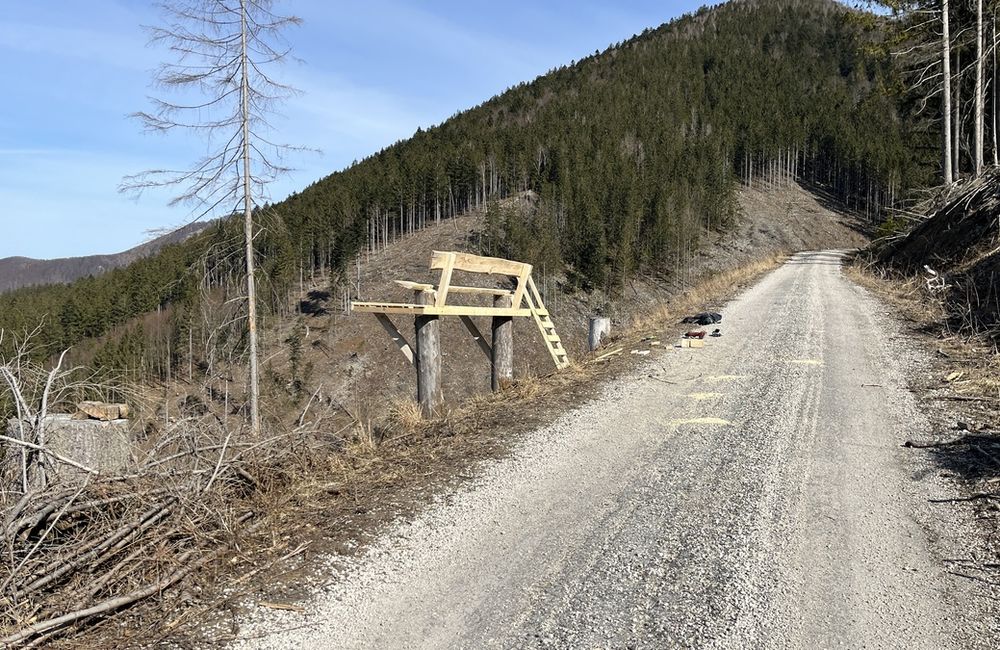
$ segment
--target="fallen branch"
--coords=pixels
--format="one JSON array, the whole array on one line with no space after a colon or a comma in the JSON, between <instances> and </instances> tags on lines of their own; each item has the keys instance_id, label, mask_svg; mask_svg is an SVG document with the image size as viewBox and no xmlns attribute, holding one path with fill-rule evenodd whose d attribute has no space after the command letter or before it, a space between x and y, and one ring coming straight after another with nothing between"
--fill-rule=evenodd
<instances>
[{"instance_id":1,"label":"fallen branch","mask_svg":"<svg viewBox=\"0 0 1000 650\"><path fill-rule=\"evenodd\" d=\"M927 448L936 448L952 446L968 443L969 441L969 436L961 436L963 437L942 441L927 441L907 440L903 445L903 447L910 448L916 448L920 449Z\"/></svg>"},{"instance_id":2,"label":"fallen branch","mask_svg":"<svg viewBox=\"0 0 1000 650\"><path fill-rule=\"evenodd\" d=\"M623 352L623 348L619 348L601 355L591 360L591 362L597 362L602 361L611 357L619 354Z\"/></svg>"},{"instance_id":3,"label":"fallen branch","mask_svg":"<svg viewBox=\"0 0 1000 650\"><path fill-rule=\"evenodd\" d=\"M994 403L1000 401L1000 399L996 398L974 396L952 395L933 395L924 397L925 400L953 401L970 402L981 402Z\"/></svg>"},{"instance_id":4,"label":"fallen branch","mask_svg":"<svg viewBox=\"0 0 1000 650\"><path fill-rule=\"evenodd\" d=\"M0 440L12 443L24 447L40 451L52 457L58 461L76 468L93 475L100 474L97 470L90 468L50 450L46 447L36 444L14 438L4 435L0 435Z\"/></svg>"},{"instance_id":5,"label":"fallen branch","mask_svg":"<svg viewBox=\"0 0 1000 650\"><path fill-rule=\"evenodd\" d=\"M85 553L81 554L70 560L46 568L43 575L19 590L16 595L21 598L51 583L69 573L82 564L96 562L108 552L116 550L135 538L145 530L171 513L170 507L175 499L170 499L165 502L157 504L142 515L139 520L121 528Z\"/></svg>"},{"instance_id":6,"label":"fallen branch","mask_svg":"<svg viewBox=\"0 0 1000 650\"><path fill-rule=\"evenodd\" d=\"M966 502L984 499L993 499L1000 500L1000 494L988 493L977 493L964 497L958 497L943 499L929 499L929 503L941 503Z\"/></svg>"},{"instance_id":7,"label":"fallen branch","mask_svg":"<svg viewBox=\"0 0 1000 650\"><path fill-rule=\"evenodd\" d=\"M102 614L106 614L154 595L171 586L199 567L202 563L217 554L213 553L191 562L164 578L139 589L118 597L109 599L88 608L71 612L61 616L36 623L18 632L0 640L0 645L9 646L25 641L36 635L48 632L79 620ZM178 563L186 563L195 552L188 551L178 558Z\"/></svg>"},{"instance_id":8,"label":"fallen branch","mask_svg":"<svg viewBox=\"0 0 1000 650\"><path fill-rule=\"evenodd\" d=\"M115 504L123 501L136 499L140 497L152 497L164 495L168 491L165 487L144 492L131 493L99 499L94 499L76 504L69 507L64 514L71 514ZM45 507L35 513L23 517L8 524L5 529L8 536L13 536L23 529L32 529L42 524L56 509L65 497L59 498L57 497Z\"/></svg>"},{"instance_id":9,"label":"fallen branch","mask_svg":"<svg viewBox=\"0 0 1000 650\"><path fill-rule=\"evenodd\" d=\"M86 481L71 498L66 503L26 555L22 558L20 562L0 585L0 593L4 592L10 583L27 563L42 544L63 515L67 513L67 510L73 502L87 487Z\"/></svg>"}]
</instances>

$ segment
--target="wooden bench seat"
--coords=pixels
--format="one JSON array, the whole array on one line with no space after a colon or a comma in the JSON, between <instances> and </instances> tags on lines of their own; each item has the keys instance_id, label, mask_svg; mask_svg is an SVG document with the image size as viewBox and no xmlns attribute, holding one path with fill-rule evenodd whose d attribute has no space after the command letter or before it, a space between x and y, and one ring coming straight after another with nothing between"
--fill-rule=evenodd
<instances>
[{"instance_id":1,"label":"wooden bench seat","mask_svg":"<svg viewBox=\"0 0 1000 650\"><path fill-rule=\"evenodd\" d=\"M471 319L476 316L497 318L520 317L533 317L557 368L564 368L569 364L568 357L539 293L531 277L532 265L505 259L479 256L466 253L433 251L430 262L430 270L440 270L441 274L437 284L395 280L396 285L417 293L414 303L372 302L351 302L351 309L356 312L365 312L374 314L412 362L412 350L404 349L402 336L388 318L389 314L417 316L458 316L489 355L489 347ZM485 287L455 286L450 283L455 270L462 272L506 276L514 280L514 290ZM488 306L465 305L448 303L449 294L510 298L509 307L505 301Z\"/></svg>"},{"instance_id":2,"label":"wooden bench seat","mask_svg":"<svg viewBox=\"0 0 1000 650\"><path fill-rule=\"evenodd\" d=\"M474 295L503 296L513 296L513 291L500 288L474 287L452 285L447 288L450 293L456 293ZM431 284L411 282L402 280L395 280L394 283L403 288L418 291L437 291L437 287Z\"/></svg>"}]
</instances>

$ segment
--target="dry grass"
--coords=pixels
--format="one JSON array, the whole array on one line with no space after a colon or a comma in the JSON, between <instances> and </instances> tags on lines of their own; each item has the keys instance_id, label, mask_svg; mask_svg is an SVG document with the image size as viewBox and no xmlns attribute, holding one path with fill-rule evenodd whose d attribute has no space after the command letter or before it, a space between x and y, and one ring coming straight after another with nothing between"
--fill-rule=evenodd
<instances>
[{"instance_id":1,"label":"dry grass","mask_svg":"<svg viewBox=\"0 0 1000 650\"><path fill-rule=\"evenodd\" d=\"M675 322L684 317L715 306L730 298L740 289L754 283L764 275L784 263L790 256L786 253L778 253L737 268L713 274L702 279L671 302L634 319L625 336L638 334L662 327L664 323Z\"/></svg>"},{"instance_id":2,"label":"dry grass","mask_svg":"<svg viewBox=\"0 0 1000 650\"><path fill-rule=\"evenodd\" d=\"M941 297L930 291L925 280L915 276L907 276L857 262L844 268L844 272L850 279L887 300L901 315L912 323L930 329L939 328L942 334L950 333L947 326L948 314L945 304Z\"/></svg>"},{"instance_id":3,"label":"dry grass","mask_svg":"<svg viewBox=\"0 0 1000 650\"><path fill-rule=\"evenodd\" d=\"M937 382L932 388L947 388L950 395L957 398L1000 398L1000 358L997 354L996 341L986 332L976 332L965 327L955 327L953 316L941 295L929 289L924 278L892 273L880 268L857 263L846 268L845 272L852 280L888 302L900 316L910 323L913 329L931 349L937 362Z\"/></svg>"}]
</instances>

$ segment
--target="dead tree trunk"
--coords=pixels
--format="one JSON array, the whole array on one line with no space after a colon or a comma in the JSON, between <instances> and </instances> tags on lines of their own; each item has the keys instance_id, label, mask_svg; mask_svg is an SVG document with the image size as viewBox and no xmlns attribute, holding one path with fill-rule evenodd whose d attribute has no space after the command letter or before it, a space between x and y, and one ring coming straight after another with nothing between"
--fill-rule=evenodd
<instances>
[{"instance_id":1,"label":"dead tree trunk","mask_svg":"<svg viewBox=\"0 0 1000 650\"><path fill-rule=\"evenodd\" d=\"M976 0L976 51L974 113L974 169L976 178L982 174L984 163L984 130L985 126L984 99L984 71L985 57L983 43L983 0Z\"/></svg>"},{"instance_id":2,"label":"dead tree trunk","mask_svg":"<svg viewBox=\"0 0 1000 650\"><path fill-rule=\"evenodd\" d=\"M951 53L949 18L949 0L942 0L942 10L943 36L942 40L943 88L942 98L943 104L943 174L945 184L949 186L954 182L953 165L951 116L952 112L951 97L951 70L950 51Z\"/></svg>"}]
</instances>

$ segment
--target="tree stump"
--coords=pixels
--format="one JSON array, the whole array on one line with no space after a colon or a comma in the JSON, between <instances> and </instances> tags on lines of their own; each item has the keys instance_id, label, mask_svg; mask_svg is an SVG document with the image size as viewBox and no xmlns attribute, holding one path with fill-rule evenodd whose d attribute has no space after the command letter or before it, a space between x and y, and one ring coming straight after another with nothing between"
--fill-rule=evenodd
<instances>
[{"instance_id":1,"label":"tree stump","mask_svg":"<svg viewBox=\"0 0 1000 650\"><path fill-rule=\"evenodd\" d=\"M589 323L589 327L588 346L590 351L596 351L600 346L603 338L611 333L611 320L607 317L599 317L595 316L590 318Z\"/></svg>"}]
</instances>

